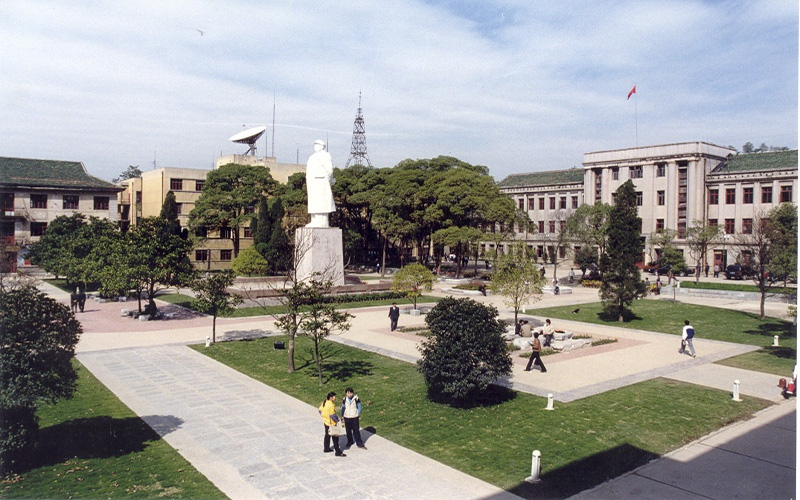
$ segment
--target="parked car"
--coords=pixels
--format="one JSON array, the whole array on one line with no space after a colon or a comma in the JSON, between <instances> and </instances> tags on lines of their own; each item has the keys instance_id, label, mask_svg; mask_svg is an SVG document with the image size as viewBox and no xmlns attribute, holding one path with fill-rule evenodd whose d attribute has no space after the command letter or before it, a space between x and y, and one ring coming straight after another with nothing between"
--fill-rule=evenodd
<instances>
[{"instance_id":1,"label":"parked car","mask_svg":"<svg viewBox=\"0 0 800 500\"><path fill-rule=\"evenodd\" d=\"M740 264L732 264L726 267L725 274L726 279L736 279L740 280L745 278L749 278L752 274L752 269L748 266L743 266Z\"/></svg>"}]
</instances>

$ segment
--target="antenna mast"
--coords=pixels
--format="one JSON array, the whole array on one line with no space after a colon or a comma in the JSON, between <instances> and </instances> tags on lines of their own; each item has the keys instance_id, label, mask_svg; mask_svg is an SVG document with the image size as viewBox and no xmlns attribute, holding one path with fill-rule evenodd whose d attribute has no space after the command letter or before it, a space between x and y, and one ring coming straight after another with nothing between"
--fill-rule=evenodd
<instances>
[{"instance_id":1,"label":"antenna mast","mask_svg":"<svg viewBox=\"0 0 800 500\"><path fill-rule=\"evenodd\" d=\"M350 155L345 166L346 169L351 163L372 166L367 154L364 126L364 120L362 115L361 100L361 92L359 92L359 104L354 122L353 136Z\"/></svg>"}]
</instances>

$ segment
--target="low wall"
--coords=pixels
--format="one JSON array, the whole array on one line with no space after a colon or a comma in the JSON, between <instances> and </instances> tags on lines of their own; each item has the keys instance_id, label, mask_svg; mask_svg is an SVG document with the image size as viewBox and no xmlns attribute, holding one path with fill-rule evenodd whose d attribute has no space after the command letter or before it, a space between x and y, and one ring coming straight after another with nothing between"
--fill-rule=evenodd
<instances>
[{"instance_id":1,"label":"low wall","mask_svg":"<svg viewBox=\"0 0 800 500\"><path fill-rule=\"evenodd\" d=\"M667 296L672 294L674 289L676 295L680 295L700 297L725 298L746 301L760 301L762 295L757 292L752 292L706 289L684 288L679 287L675 288L671 286L665 286L661 288L661 296ZM797 299L796 295L776 294L768 294L766 296L766 301L769 302L792 304L796 303Z\"/></svg>"}]
</instances>

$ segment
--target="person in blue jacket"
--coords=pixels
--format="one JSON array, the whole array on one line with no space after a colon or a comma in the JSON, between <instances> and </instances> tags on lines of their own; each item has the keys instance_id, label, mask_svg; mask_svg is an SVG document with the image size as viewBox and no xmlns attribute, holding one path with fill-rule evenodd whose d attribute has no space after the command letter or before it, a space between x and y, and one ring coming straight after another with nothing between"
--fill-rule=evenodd
<instances>
[{"instance_id":1,"label":"person in blue jacket","mask_svg":"<svg viewBox=\"0 0 800 500\"><path fill-rule=\"evenodd\" d=\"M346 447L350 447L355 443L359 449L366 449L361 436L359 419L362 407L359 397L355 394L353 389L349 387L346 390L346 395L342 402L341 413L344 419L347 439Z\"/></svg>"}]
</instances>

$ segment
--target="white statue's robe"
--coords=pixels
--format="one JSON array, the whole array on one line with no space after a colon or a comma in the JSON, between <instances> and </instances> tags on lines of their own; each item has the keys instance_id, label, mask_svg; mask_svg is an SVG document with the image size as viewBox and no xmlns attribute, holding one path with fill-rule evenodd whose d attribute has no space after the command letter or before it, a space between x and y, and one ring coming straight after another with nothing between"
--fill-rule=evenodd
<instances>
[{"instance_id":1,"label":"white statue's robe","mask_svg":"<svg viewBox=\"0 0 800 500\"><path fill-rule=\"evenodd\" d=\"M335 205L331 188L333 181L333 169L331 156L327 151L319 150L312 154L309 158L307 164L306 176L308 203L308 214L327 214L335 211Z\"/></svg>"}]
</instances>

